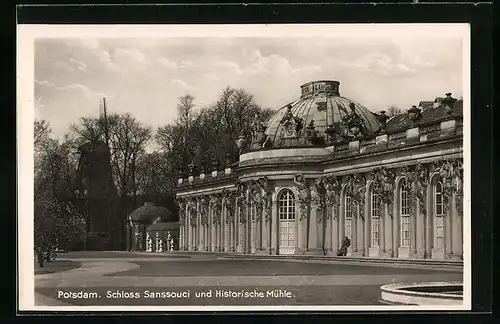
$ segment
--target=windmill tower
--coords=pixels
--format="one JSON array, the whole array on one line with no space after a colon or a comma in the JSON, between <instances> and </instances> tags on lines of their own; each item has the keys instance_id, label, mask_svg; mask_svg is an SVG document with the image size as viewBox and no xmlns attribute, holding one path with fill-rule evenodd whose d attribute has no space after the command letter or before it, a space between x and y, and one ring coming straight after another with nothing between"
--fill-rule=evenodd
<instances>
[{"instance_id":1,"label":"windmill tower","mask_svg":"<svg viewBox=\"0 0 500 324\"><path fill-rule=\"evenodd\" d=\"M85 207L84 212L87 220L86 231L85 249L90 250L117 249L112 243L115 224L114 205L116 201L116 190L113 182L109 141L109 129L106 102L104 97L99 105L100 115L99 121L103 127L103 138L98 138L87 142L79 147L78 150L80 157L76 180L77 191L79 192L82 203Z\"/></svg>"}]
</instances>

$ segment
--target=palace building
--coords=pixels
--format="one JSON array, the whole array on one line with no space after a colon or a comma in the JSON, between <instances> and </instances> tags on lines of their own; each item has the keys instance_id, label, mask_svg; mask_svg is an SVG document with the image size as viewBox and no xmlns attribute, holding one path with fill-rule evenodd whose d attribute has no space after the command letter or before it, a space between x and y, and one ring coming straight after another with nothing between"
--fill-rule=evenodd
<instances>
[{"instance_id":1,"label":"palace building","mask_svg":"<svg viewBox=\"0 0 500 324\"><path fill-rule=\"evenodd\" d=\"M352 100L341 96L338 81L314 81L302 85L300 98L282 107L264 124L256 121L251 139L240 137L237 142L240 153L238 162L221 170L215 166L210 173L193 174L179 179L176 195L179 207L180 234L179 250L275 255L295 254L336 255L346 237L351 240L346 256L389 258L419 258L461 260L463 256L463 101L452 97L450 93L431 101L423 101L406 112L388 119L384 112L374 113Z\"/></svg>"}]
</instances>

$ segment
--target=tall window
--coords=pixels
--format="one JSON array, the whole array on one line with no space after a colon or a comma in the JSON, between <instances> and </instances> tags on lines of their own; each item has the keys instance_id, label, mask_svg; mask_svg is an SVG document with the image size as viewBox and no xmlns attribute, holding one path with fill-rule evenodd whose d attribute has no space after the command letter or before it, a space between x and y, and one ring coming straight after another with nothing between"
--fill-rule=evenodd
<instances>
[{"instance_id":1,"label":"tall window","mask_svg":"<svg viewBox=\"0 0 500 324\"><path fill-rule=\"evenodd\" d=\"M347 194L346 193L345 200L345 236L347 236L350 240L352 236L352 204L351 197Z\"/></svg>"},{"instance_id":2,"label":"tall window","mask_svg":"<svg viewBox=\"0 0 500 324\"><path fill-rule=\"evenodd\" d=\"M279 202L279 216L280 220L294 220L295 218L295 199L293 194L290 189L289 191L288 189L283 191L280 197Z\"/></svg>"},{"instance_id":3,"label":"tall window","mask_svg":"<svg viewBox=\"0 0 500 324\"><path fill-rule=\"evenodd\" d=\"M443 187L442 183L438 181L435 186L434 205L434 240L435 248L444 248L444 216L443 193Z\"/></svg>"},{"instance_id":4,"label":"tall window","mask_svg":"<svg viewBox=\"0 0 500 324\"><path fill-rule=\"evenodd\" d=\"M380 220L380 196L372 191L371 198L371 246L373 247L377 247L379 246Z\"/></svg>"},{"instance_id":5,"label":"tall window","mask_svg":"<svg viewBox=\"0 0 500 324\"><path fill-rule=\"evenodd\" d=\"M279 198L279 202L280 236L280 247L291 247L295 246L295 223L294 223L296 215L295 203L295 199L294 195L292 191L287 189L282 192Z\"/></svg>"},{"instance_id":6,"label":"tall window","mask_svg":"<svg viewBox=\"0 0 500 324\"><path fill-rule=\"evenodd\" d=\"M401 230L400 234L401 238L400 247L410 247L410 232L411 234L410 227L410 203L408 192L409 194L409 188L406 179L403 178L400 193L400 216L401 222L400 224Z\"/></svg>"},{"instance_id":7,"label":"tall window","mask_svg":"<svg viewBox=\"0 0 500 324\"><path fill-rule=\"evenodd\" d=\"M257 210L256 205L254 201L251 201L250 212L251 217L251 221L254 222L256 221Z\"/></svg>"}]
</instances>

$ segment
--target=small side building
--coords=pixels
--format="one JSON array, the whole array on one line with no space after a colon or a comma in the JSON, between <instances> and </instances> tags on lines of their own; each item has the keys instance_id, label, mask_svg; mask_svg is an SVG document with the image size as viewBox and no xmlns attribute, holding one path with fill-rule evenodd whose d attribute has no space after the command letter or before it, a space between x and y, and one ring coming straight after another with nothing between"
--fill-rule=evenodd
<instances>
[{"instance_id":1,"label":"small side building","mask_svg":"<svg viewBox=\"0 0 500 324\"><path fill-rule=\"evenodd\" d=\"M179 238L180 226L176 213L162 206L157 206L152 202L145 202L145 204L132 212L128 217L127 244L127 250L134 251L161 252L179 250Z\"/></svg>"}]
</instances>

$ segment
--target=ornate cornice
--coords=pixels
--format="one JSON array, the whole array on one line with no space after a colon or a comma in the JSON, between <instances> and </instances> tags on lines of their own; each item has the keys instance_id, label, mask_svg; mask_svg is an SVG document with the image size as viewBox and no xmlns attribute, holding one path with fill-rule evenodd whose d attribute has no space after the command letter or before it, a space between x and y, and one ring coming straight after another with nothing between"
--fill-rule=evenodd
<instances>
[{"instance_id":1,"label":"ornate cornice","mask_svg":"<svg viewBox=\"0 0 500 324\"><path fill-rule=\"evenodd\" d=\"M346 190L351 196L352 201L356 203L359 207L359 216L364 219L364 205L365 201L366 183L366 179L363 175L359 174L352 174L347 177L346 182Z\"/></svg>"},{"instance_id":2,"label":"ornate cornice","mask_svg":"<svg viewBox=\"0 0 500 324\"><path fill-rule=\"evenodd\" d=\"M330 217L332 212L332 207L336 207L338 205L337 196L340 195L342 188L342 184L341 179L336 176L329 175L324 177L325 195L326 204L327 208L327 217Z\"/></svg>"},{"instance_id":3,"label":"ornate cornice","mask_svg":"<svg viewBox=\"0 0 500 324\"><path fill-rule=\"evenodd\" d=\"M262 177L255 180L260 190L262 199L262 204L266 223L270 222L271 221L272 213L272 199L273 187L271 183L267 177Z\"/></svg>"},{"instance_id":4,"label":"ornate cornice","mask_svg":"<svg viewBox=\"0 0 500 324\"><path fill-rule=\"evenodd\" d=\"M212 223L215 224L220 224L221 222L222 202L222 198L221 194L212 194L210 197L211 208L212 216Z\"/></svg>"},{"instance_id":5,"label":"ornate cornice","mask_svg":"<svg viewBox=\"0 0 500 324\"><path fill-rule=\"evenodd\" d=\"M202 196L198 196L199 209L200 219L200 224L203 225L208 225L208 219L209 201L209 197L206 195L200 195Z\"/></svg>"},{"instance_id":6,"label":"ornate cornice","mask_svg":"<svg viewBox=\"0 0 500 324\"><path fill-rule=\"evenodd\" d=\"M414 201L418 199L419 207L422 214L426 215L427 211L425 205L425 197L427 192L427 188L429 183L429 172L426 166L420 163L412 166L405 166L401 168L401 174L406 178L409 188L410 210L413 212Z\"/></svg>"},{"instance_id":7,"label":"ornate cornice","mask_svg":"<svg viewBox=\"0 0 500 324\"><path fill-rule=\"evenodd\" d=\"M176 199L176 203L178 207L179 220L182 221L185 219L186 213L186 202L184 198L179 197L177 198Z\"/></svg>"},{"instance_id":8,"label":"ornate cornice","mask_svg":"<svg viewBox=\"0 0 500 324\"><path fill-rule=\"evenodd\" d=\"M190 226L195 227L196 227L197 215L198 210L197 209L197 200L194 198L187 200L189 216L190 224Z\"/></svg>"},{"instance_id":9,"label":"ornate cornice","mask_svg":"<svg viewBox=\"0 0 500 324\"><path fill-rule=\"evenodd\" d=\"M233 190L231 191L224 189L222 192L222 203L223 209L224 207L226 211L226 215L225 220L226 224L230 224L234 223L235 210L236 196L237 192Z\"/></svg>"},{"instance_id":10,"label":"ornate cornice","mask_svg":"<svg viewBox=\"0 0 500 324\"><path fill-rule=\"evenodd\" d=\"M444 160L438 161L433 164L433 171L438 173L438 180L442 183L443 187L444 209L448 210L450 206L450 201L455 193L455 200L458 213L462 214L463 204L463 167L462 163L460 159L455 159L453 160Z\"/></svg>"},{"instance_id":11,"label":"ornate cornice","mask_svg":"<svg viewBox=\"0 0 500 324\"><path fill-rule=\"evenodd\" d=\"M324 185L325 179L322 177L316 179L311 188L311 206L315 206L312 208L316 208L317 222L321 222L325 216L324 214L326 210L326 200L325 198L326 194L325 183Z\"/></svg>"},{"instance_id":12,"label":"ornate cornice","mask_svg":"<svg viewBox=\"0 0 500 324\"><path fill-rule=\"evenodd\" d=\"M388 206L392 206L394 198L394 193L395 175L394 171L390 169L386 169L385 167L381 167L373 170L370 174L372 181L372 191L380 196L380 200L383 204L387 204ZM392 208L389 207L388 210L390 216L392 216Z\"/></svg>"}]
</instances>

